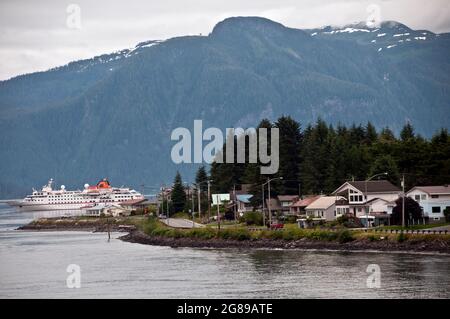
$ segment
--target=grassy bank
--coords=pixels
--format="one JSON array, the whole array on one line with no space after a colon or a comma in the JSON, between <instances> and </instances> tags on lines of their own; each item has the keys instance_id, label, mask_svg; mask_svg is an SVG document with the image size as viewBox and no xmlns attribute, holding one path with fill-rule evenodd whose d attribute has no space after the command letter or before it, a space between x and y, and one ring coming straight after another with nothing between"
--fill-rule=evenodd
<instances>
[{"instance_id":1,"label":"grassy bank","mask_svg":"<svg viewBox=\"0 0 450 319\"><path fill-rule=\"evenodd\" d=\"M130 226L134 226L140 230L147 222L147 218L143 216L115 217L107 217L109 218L101 217L75 216L69 217L47 218L42 218L35 220L19 228L23 230L63 230L92 229L100 231L107 230L108 228L112 230L117 229L120 225Z\"/></svg>"},{"instance_id":2,"label":"grassy bank","mask_svg":"<svg viewBox=\"0 0 450 319\"><path fill-rule=\"evenodd\" d=\"M414 225L408 226L403 228L402 226L385 226L379 227L379 229L390 230L415 230L430 229L445 226L450 225L450 223L446 222L442 222L440 223L427 224L423 225L423 224L418 225Z\"/></svg>"},{"instance_id":3,"label":"grassy bank","mask_svg":"<svg viewBox=\"0 0 450 319\"><path fill-rule=\"evenodd\" d=\"M382 234L367 233L363 231L354 231L346 229L333 230L319 229L300 229L294 224L290 225L286 225L284 230L257 230L251 231L247 228L242 226L230 227L219 230L216 228L209 227L188 229L176 229L168 227L155 219L149 219L138 226L146 235L154 237L183 238L202 239L204 240L216 238L228 240L247 241L262 240L260 239L293 241L302 240L307 240L331 242L345 243L355 241L375 242L380 241L403 242L409 241L414 242L440 240L450 244L450 235L438 234L400 234L390 233Z\"/></svg>"}]
</instances>

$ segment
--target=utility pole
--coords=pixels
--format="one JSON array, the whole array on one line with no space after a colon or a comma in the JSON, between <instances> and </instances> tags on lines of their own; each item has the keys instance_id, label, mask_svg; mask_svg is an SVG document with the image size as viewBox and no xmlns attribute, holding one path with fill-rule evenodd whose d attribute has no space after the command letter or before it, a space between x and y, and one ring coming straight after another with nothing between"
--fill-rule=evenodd
<instances>
[{"instance_id":1,"label":"utility pole","mask_svg":"<svg viewBox=\"0 0 450 319\"><path fill-rule=\"evenodd\" d=\"M271 205L271 196L270 183L270 179L268 179L268 197L269 201L268 204L269 220L269 228L272 227L272 222Z\"/></svg>"},{"instance_id":2,"label":"utility pole","mask_svg":"<svg viewBox=\"0 0 450 319\"><path fill-rule=\"evenodd\" d=\"M169 208L169 196L168 194L166 201L167 217L167 221L169 224L169 216L170 218L169 213L170 215Z\"/></svg>"},{"instance_id":3,"label":"utility pole","mask_svg":"<svg viewBox=\"0 0 450 319\"><path fill-rule=\"evenodd\" d=\"M194 215L195 217L194 213L195 209L194 200L194 190L193 188L191 193L192 209L192 213L193 219L194 221Z\"/></svg>"},{"instance_id":4,"label":"utility pole","mask_svg":"<svg viewBox=\"0 0 450 319\"><path fill-rule=\"evenodd\" d=\"M264 184L262 184L262 208L263 222L264 227L265 225L265 211L264 196Z\"/></svg>"},{"instance_id":5,"label":"utility pole","mask_svg":"<svg viewBox=\"0 0 450 319\"><path fill-rule=\"evenodd\" d=\"M233 187L234 204L234 217L236 223L237 220L237 206L236 189L236 184L234 184Z\"/></svg>"},{"instance_id":6,"label":"utility pole","mask_svg":"<svg viewBox=\"0 0 450 319\"><path fill-rule=\"evenodd\" d=\"M210 200L211 196L210 191L210 182L212 181L208 180L207 183L208 191L207 196L208 196L207 200L208 206L208 223L211 217L211 207Z\"/></svg>"},{"instance_id":7,"label":"utility pole","mask_svg":"<svg viewBox=\"0 0 450 319\"><path fill-rule=\"evenodd\" d=\"M164 204L165 196L164 191L164 187L165 186L161 187L162 199L161 210L161 214L163 217L164 213Z\"/></svg>"},{"instance_id":8,"label":"utility pole","mask_svg":"<svg viewBox=\"0 0 450 319\"><path fill-rule=\"evenodd\" d=\"M219 233L220 231L220 209L219 205L220 207L220 201L219 203L220 197L219 199L219 194L217 194L217 213L218 229Z\"/></svg>"},{"instance_id":9,"label":"utility pole","mask_svg":"<svg viewBox=\"0 0 450 319\"><path fill-rule=\"evenodd\" d=\"M201 192L200 185L197 185L198 191L198 206L199 220L201 217Z\"/></svg>"},{"instance_id":10,"label":"utility pole","mask_svg":"<svg viewBox=\"0 0 450 319\"><path fill-rule=\"evenodd\" d=\"M276 177L278 178L274 178L270 179L268 178L267 182L263 184L263 186L264 187L265 184L268 184L268 199L269 199L268 203L269 221L269 227L271 227L272 223L271 205L271 201L270 186L270 182L273 180L277 180L277 179L281 180L284 178L282 177ZM263 188L263 192L264 192L264 188Z\"/></svg>"},{"instance_id":11,"label":"utility pole","mask_svg":"<svg viewBox=\"0 0 450 319\"><path fill-rule=\"evenodd\" d=\"M405 225L405 186L404 173L402 176L402 209L402 226L404 229Z\"/></svg>"}]
</instances>

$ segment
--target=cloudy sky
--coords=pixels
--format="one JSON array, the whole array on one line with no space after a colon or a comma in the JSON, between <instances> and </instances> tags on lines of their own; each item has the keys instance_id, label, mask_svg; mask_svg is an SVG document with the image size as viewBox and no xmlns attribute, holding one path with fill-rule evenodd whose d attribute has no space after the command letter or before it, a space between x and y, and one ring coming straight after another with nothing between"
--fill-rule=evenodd
<instances>
[{"instance_id":1,"label":"cloudy sky","mask_svg":"<svg viewBox=\"0 0 450 319\"><path fill-rule=\"evenodd\" d=\"M290 27L301 28L309 28L330 25L342 25L359 21L366 21L369 15L379 14L380 20L395 20L403 23L414 29L427 29L434 32L450 32L450 1L446 0L359 0L217 0L131 0L114 2L110 0L0 0L0 80L7 79L16 75L42 70L65 64L72 61L131 47L139 42L152 39L164 39L179 35L208 34L217 22L231 16L260 16L270 18Z\"/></svg>"}]
</instances>

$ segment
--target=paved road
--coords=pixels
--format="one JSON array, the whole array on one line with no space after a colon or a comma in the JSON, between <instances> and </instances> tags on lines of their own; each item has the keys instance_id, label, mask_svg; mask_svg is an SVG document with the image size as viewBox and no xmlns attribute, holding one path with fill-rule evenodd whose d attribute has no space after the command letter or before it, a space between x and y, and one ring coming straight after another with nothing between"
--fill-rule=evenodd
<instances>
[{"instance_id":1,"label":"paved road","mask_svg":"<svg viewBox=\"0 0 450 319\"><path fill-rule=\"evenodd\" d=\"M425 229L428 230L443 231L448 230L446 231L450 231L450 225L444 225L446 226L442 226Z\"/></svg>"},{"instance_id":2,"label":"paved road","mask_svg":"<svg viewBox=\"0 0 450 319\"><path fill-rule=\"evenodd\" d=\"M174 218L168 218L164 219L160 219L160 221L171 227L178 228L191 228L195 227L196 228L205 227L204 225L196 223L193 223L191 220Z\"/></svg>"}]
</instances>

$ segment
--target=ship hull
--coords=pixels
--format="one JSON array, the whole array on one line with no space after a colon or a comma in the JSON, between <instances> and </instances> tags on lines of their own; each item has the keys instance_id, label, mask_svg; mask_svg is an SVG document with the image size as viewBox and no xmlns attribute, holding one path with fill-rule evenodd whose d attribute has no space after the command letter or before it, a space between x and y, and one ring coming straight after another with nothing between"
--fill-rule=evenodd
<instances>
[{"instance_id":1,"label":"ship hull","mask_svg":"<svg viewBox=\"0 0 450 319\"><path fill-rule=\"evenodd\" d=\"M7 203L11 206L17 209L17 210L26 212L27 211L41 211L62 210L78 210L92 203L78 204L26 204L18 202L13 202L15 203Z\"/></svg>"}]
</instances>

